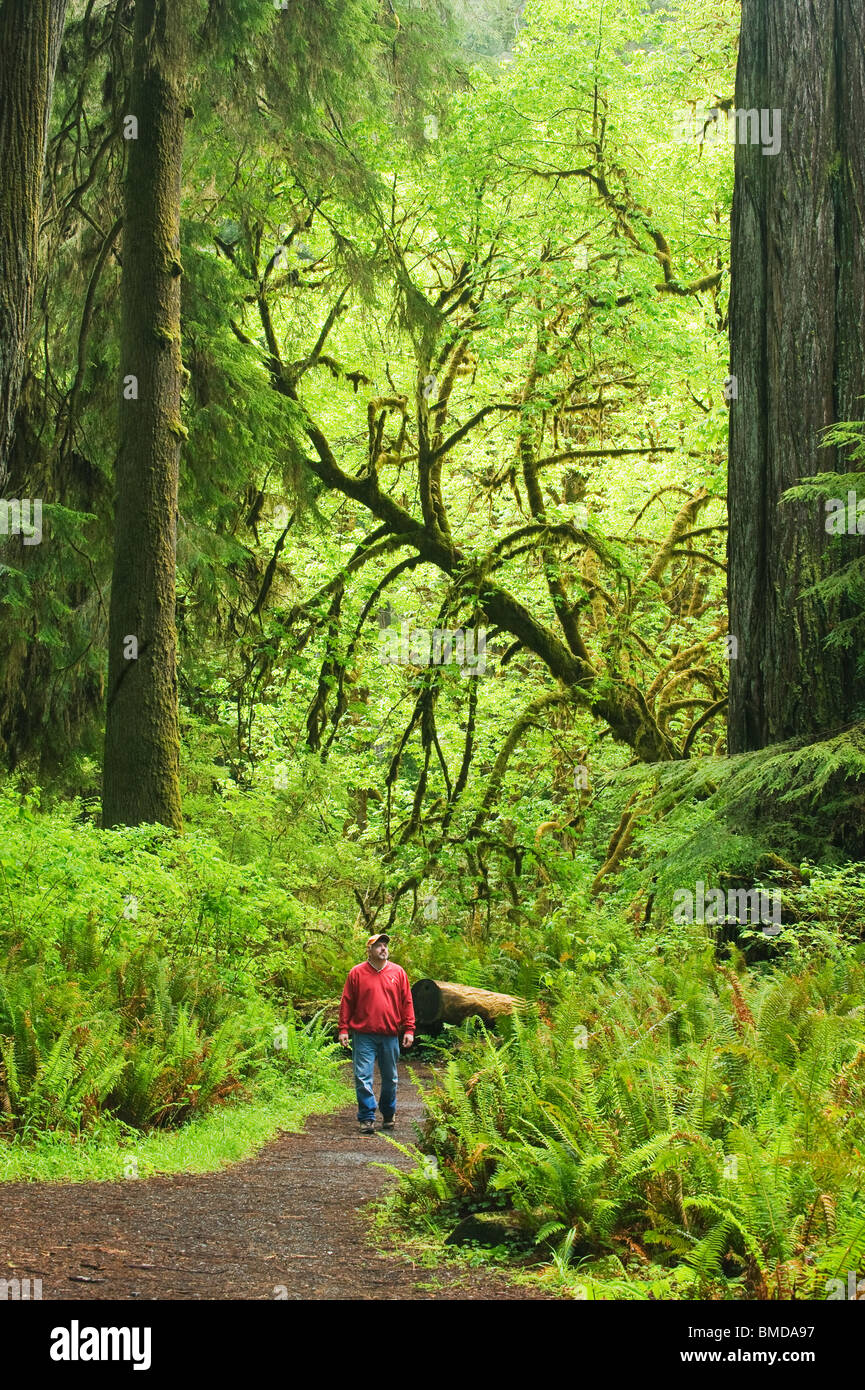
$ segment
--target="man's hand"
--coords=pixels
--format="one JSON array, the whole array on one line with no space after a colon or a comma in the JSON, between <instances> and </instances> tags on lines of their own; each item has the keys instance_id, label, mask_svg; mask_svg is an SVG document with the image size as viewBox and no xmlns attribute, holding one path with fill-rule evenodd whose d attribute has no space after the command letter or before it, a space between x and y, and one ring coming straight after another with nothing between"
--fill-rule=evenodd
<instances>
[{"instance_id":1,"label":"man's hand","mask_svg":"<svg viewBox=\"0 0 865 1390\"><path fill-rule=\"evenodd\" d=\"M407 1051L412 1046L414 1039L414 1034L410 1032L405 1032L403 1040L403 1046Z\"/></svg>"},{"instance_id":2,"label":"man's hand","mask_svg":"<svg viewBox=\"0 0 865 1390\"><path fill-rule=\"evenodd\" d=\"M344 1047L350 1047L350 1039L348 1031L340 1031L338 1039L340 1044Z\"/></svg>"}]
</instances>

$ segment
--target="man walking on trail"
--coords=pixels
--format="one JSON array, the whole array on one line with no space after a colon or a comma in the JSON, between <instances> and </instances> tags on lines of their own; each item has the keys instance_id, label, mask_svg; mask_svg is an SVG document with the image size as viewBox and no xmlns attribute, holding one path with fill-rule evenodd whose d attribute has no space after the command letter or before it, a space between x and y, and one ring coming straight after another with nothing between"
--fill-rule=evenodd
<instances>
[{"instance_id":1,"label":"man walking on trail","mask_svg":"<svg viewBox=\"0 0 865 1390\"><path fill-rule=\"evenodd\" d=\"M376 1108L374 1090L374 1064L378 1061L381 1081L379 1104L383 1119L382 1129L394 1129L400 1033L405 1049L411 1048L414 1038L415 1019L412 999L405 969L388 960L389 935L381 933L367 938L367 961L353 967L349 973L343 991L339 1015L339 1041L345 1047L351 1046L360 1128L363 1133L373 1133Z\"/></svg>"}]
</instances>

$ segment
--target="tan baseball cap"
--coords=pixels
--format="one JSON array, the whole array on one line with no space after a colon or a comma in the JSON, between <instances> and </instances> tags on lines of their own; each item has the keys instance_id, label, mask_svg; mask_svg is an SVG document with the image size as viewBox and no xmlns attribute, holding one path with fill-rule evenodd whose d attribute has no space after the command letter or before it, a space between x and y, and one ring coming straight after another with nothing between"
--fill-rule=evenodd
<instances>
[{"instance_id":1,"label":"tan baseball cap","mask_svg":"<svg viewBox=\"0 0 865 1390\"><path fill-rule=\"evenodd\" d=\"M384 941L386 943L390 941L390 936L385 933L378 933L380 934L373 935L368 938L366 944L367 950L373 945L380 941Z\"/></svg>"}]
</instances>

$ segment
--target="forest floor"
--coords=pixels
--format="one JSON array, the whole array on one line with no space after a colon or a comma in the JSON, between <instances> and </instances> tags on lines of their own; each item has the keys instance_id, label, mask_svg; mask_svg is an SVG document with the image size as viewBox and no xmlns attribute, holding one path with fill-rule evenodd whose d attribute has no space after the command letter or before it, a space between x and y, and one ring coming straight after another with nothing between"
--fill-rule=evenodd
<instances>
[{"instance_id":1,"label":"forest floor","mask_svg":"<svg viewBox=\"0 0 865 1390\"><path fill-rule=\"evenodd\" d=\"M361 1210L393 1180L378 1163L407 1168L409 1161L382 1138L379 1128L373 1137L359 1134L353 1105L334 1114L310 1117L302 1134L283 1134L253 1158L213 1174L157 1177L139 1181L67 1183L7 1183L2 1186L3 1234L0 1238L0 1278L41 1278L43 1299L144 1300L152 1299L359 1300L517 1300L553 1298L543 1289L519 1286L487 1271L454 1263L428 1267L399 1254L399 1238L378 1237L392 1248L386 1255L375 1250L369 1222ZM402 1067L395 1138L404 1145L415 1141L413 1121L421 1118L423 1106ZM422 1079L429 1077L429 1067L413 1067Z\"/></svg>"}]
</instances>

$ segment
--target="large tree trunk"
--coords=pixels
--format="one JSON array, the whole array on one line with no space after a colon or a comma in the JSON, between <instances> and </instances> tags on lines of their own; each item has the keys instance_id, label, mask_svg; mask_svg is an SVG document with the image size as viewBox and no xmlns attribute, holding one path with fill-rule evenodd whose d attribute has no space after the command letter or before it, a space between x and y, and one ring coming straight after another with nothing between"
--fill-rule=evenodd
<instances>
[{"instance_id":1,"label":"large tree trunk","mask_svg":"<svg viewBox=\"0 0 865 1390\"><path fill-rule=\"evenodd\" d=\"M103 801L103 826L157 822L181 828L175 603L176 534L181 390L179 219L185 99L181 7L177 0L137 0L129 113L138 119L138 138L130 140L124 211L121 345L122 391L116 489L115 542L109 625L109 662Z\"/></svg>"},{"instance_id":2,"label":"large tree trunk","mask_svg":"<svg viewBox=\"0 0 865 1390\"><path fill-rule=\"evenodd\" d=\"M425 978L416 982L412 989L412 995L418 1029L442 1023L458 1024L470 1017L479 1017L489 1026L494 1025L497 1019L510 1014L521 1007L523 1002L509 995L449 982L436 981Z\"/></svg>"},{"instance_id":3,"label":"large tree trunk","mask_svg":"<svg viewBox=\"0 0 865 1390\"><path fill-rule=\"evenodd\" d=\"M781 144L778 154L763 154L761 144L737 143L732 224L731 371L738 381L738 399L731 403L729 478L729 631L738 641L738 654L730 663L729 750L736 753L794 736L816 734L848 720L865 695L865 681L855 673L856 653L825 652L824 639L839 615L824 603L802 594L826 569L825 511L820 504L778 505L782 491L816 472L846 468L845 459L820 446L821 430L839 420L863 420L865 346L865 68L861 0L743 0L736 108L780 110Z\"/></svg>"},{"instance_id":4,"label":"large tree trunk","mask_svg":"<svg viewBox=\"0 0 865 1390\"><path fill-rule=\"evenodd\" d=\"M43 172L54 77L68 0L2 0L0 7L0 494L7 483L7 463L23 372L28 328L34 295Z\"/></svg>"}]
</instances>

